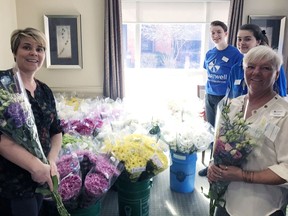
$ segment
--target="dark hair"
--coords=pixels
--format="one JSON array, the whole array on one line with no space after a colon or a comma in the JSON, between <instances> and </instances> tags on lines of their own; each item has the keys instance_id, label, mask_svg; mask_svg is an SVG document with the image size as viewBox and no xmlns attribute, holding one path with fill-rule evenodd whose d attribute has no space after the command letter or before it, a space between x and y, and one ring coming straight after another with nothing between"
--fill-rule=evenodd
<instances>
[{"instance_id":1,"label":"dark hair","mask_svg":"<svg viewBox=\"0 0 288 216\"><path fill-rule=\"evenodd\" d=\"M216 21L212 21L210 24L210 26L219 26L223 28L224 32L227 32L228 31L228 27L227 26L224 22L217 20Z\"/></svg>"},{"instance_id":2,"label":"dark hair","mask_svg":"<svg viewBox=\"0 0 288 216\"><path fill-rule=\"evenodd\" d=\"M240 27L240 30L246 30L252 32L254 37L255 37L257 41L260 41L260 45L264 45L269 46L269 41L266 35L266 34L265 30L262 30L258 25L254 24L245 24Z\"/></svg>"}]
</instances>

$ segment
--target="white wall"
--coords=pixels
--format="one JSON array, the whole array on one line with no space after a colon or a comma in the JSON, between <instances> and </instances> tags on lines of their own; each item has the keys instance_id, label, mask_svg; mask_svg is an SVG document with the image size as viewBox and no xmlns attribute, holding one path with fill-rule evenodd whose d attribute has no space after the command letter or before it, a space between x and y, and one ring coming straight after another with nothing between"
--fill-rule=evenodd
<instances>
[{"instance_id":1,"label":"white wall","mask_svg":"<svg viewBox=\"0 0 288 216\"><path fill-rule=\"evenodd\" d=\"M13 30L17 28L17 24L16 9L15 0L0 0L0 21L1 19L0 26L0 51L1 49L0 56L0 70L3 70L12 67L14 62L13 57L10 50L10 35Z\"/></svg>"},{"instance_id":2,"label":"white wall","mask_svg":"<svg viewBox=\"0 0 288 216\"><path fill-rule=\"evenodd\" d=\"M60 91L71 91L92 93L98 95L102 95L103 87L104 54L104 14L105 0L42 0L16 0L16 5L18 28L24 28L30 26L38 29L44 31L44 15L62 15L81 14L82 42L83 69L47 69L45 64L42 69L37 75L38 78L48 84L53 90Z\"/></svg>"}]
</instances>

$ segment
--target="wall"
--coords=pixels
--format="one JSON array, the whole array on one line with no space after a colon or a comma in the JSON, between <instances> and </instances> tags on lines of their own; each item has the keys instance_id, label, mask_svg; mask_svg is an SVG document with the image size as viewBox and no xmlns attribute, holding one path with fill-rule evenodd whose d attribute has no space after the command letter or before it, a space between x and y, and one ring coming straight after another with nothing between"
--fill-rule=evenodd
<instances>
[{"instance_id":1,"label":"wall","mask_svg":"<svg viewBox=\"0 0 288 216\"><path fill-rule=\"evenodd\" d=\"M287 0L279 0L275 1L271 0L244 0L244 6L243 23L247 23L248 17L248 15L265 15L282 16L286 16L286 22L284 39L283 50L283 60L284 66L286 69L286 74L288 74L287 72L288 60L288 13L288 7Z\"/></svg>"},{"instance_id":2,"label":"wall","mask_svg":"<svg viewBox=\"0 0 288 216\"><path fill-rule=\"evenodd\" d=\"M102 95L103 87L104 54L104 14L105 0L48 0L16 0L16 9L18 28L24 28L28 26L34 27L44 31L44 15L62 15L81 14L82 40L83 69L47 69L45 64L42 69L37 75L38 78L48 84L54 91L61 91L63 90L75 92L85 92L98 95ZM10 49L6 51L11 55ZM2 9L2 0L0 0ZM14 10L8 9L13 12Z\"/></svg>"},{"instance_id":3,"label":"wall","mask_svg":"<svg viewBox=\"0 0 288 216\"><path fill-rule=\"evenodd\" d=\"M1 49L0 56L0 70L3 70L12 67L14 62L13 57L10 50L10 35L12 31L16 28L17 28L17 24L16 7L15 0L0 0L0 6L1 4L0 11L0 18L1 22L0 23L0 30L1 28L0 35L1 40L0 43L0 51Z\"/></svg>"}]
</instances>

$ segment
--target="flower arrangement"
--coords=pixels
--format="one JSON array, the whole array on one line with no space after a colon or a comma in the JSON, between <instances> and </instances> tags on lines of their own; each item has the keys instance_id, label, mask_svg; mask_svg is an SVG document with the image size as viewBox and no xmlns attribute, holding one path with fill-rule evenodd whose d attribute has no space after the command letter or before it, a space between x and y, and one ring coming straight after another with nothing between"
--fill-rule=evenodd
<instances>
[{"instance_id":1,"label":"flower arrangement","mask_svg":"<svg viewBox=\"0 0 288 216\"><path fill-rule=\"evenodd\" d=\"M80 208L85 208L90 206L96 203L99 199L103 197L113 184L122 171L121 164L113 157L108 155L96 154L90 151L86 150L82 150L72 151L66 148L66 153L61 156L57 162L57 166L60 176L61 181L60 182L58 191L62 198L65 206L69 211Z\"/></svg>"},{"instance_id":2,"label":"flower arrangement","mask_svg":"<svg viewBox=\"0 0 288 216\"><path fill-rule=\"evenodd\" d=\"M148 135L138 134L129 134L115 140L107 139L103 142L105 143L103 150L105 152L110 152L120 161L124 164L124 170L120 176L128 181L135 182L140 181L151 178L163 171L169 166L169 162L168 158L169 150L166 145L162 142L157 142L155 137L152 137Z\"/></svg>"},{"instance_id":3,"label":"flower arrangement","mask_svg":"<svg viewBox=\"0 0 288 216\"><path fill-rule=\"evenodd\" d=\"M230 107L231 103L225 98L219 104L220 107L223 102L222 110L221 108L217 113L218 117L217 122L215 140L214 144L213 157L215 165L225 165L240 166L245 160L252 150L255 145L255 143L253 139L248 132L249 130L249 123L243 118L244 114L242 110L231 117L230 111ZM225 206L225 201L222 197L227 189L229 182L218 181L216 182L212 182L210 185L208 196L210 199L210 216L214 216L215 208L223 203Z\"/></svg>"},{"instance_id":4,"label":"flower arrangement","mask_svg":"<svg viewBox=\"0 0 288 216\"><path fill-rule=\"evenodd\" d=\"M103 125L110 124L111 121L117 119L123 112L123 107L120 100L114 101L108 98L102 99L98 98L92 99L82 99L74 97L70 98L64 95L56 95L57 106L59 111L59 117L61 120L61 124L65 133L77 132L80 135L96 137L101 129Z\"/></svg>"},{"instance_id":5,"label":"flower arrangement","mask_svg":"<svg viewBox=\"0 0 288 216\"><path fill-rule=\"evenodd\" d=\"M164 125L161 129L160 139L161 139L167 143L172 151L175 152L185 154L192 154L207 149L214 138L214 130L212 126L207 122L199 118L194 118L193 121L180 122L175 128L175 124L169 126L168 124Z\"/></svg>"}]
</instances>

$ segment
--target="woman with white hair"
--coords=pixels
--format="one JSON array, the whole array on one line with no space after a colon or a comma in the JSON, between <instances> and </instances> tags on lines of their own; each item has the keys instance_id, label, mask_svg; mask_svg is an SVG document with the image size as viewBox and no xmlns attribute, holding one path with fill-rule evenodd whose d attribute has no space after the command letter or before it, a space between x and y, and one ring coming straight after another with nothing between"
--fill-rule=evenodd
<instances>
[{"instance_id":1,"label":"woman with white hair","mask_svg":"<svg viewBox=\"0 0 288 216\"><path fill-rule=\"evenodd\" d=\"M248 89L248 94L232 99L229 114L232 119L238 113L244 110L244 118L249 124L249 132L252 137L257 137L255 146L241 167L216 165L211 163L208 169L208 179L210 183L220 181L225 181L230 183L223 197L226 202L225 207L218 207L216 211L216 216L223 216L227 215L240 216L265 216L269 215L278 216L287 215L284 213L288 200L288 151L287 144L288 118L288 103L274 91L273 84L277 80L282 62L281 58L274 50L267 46L260 45L251 49L245 56L243 60L244 76Z\"/></svg>"}]
</instances>

